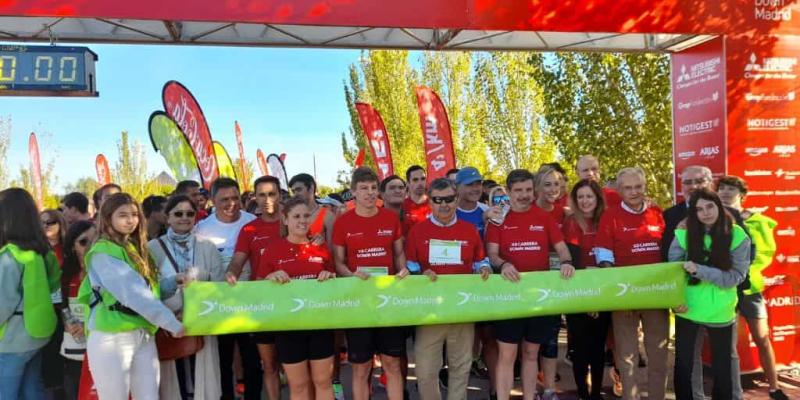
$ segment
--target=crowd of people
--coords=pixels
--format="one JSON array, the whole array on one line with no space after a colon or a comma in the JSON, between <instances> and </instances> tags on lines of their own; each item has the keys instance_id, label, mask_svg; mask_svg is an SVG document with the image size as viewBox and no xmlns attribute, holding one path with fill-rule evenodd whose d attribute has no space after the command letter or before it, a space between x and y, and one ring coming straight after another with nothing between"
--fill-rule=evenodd
<instances>
[{"instance_id":1,"label":"crowd of people","mask_svg":"<svg viewBox=\"0 0 800 400\"><path fill-rule=\"evenodd\" d=\"M277 178L262 175L253 184L253 192L242 193L236 180L218 177L207 192L195 181L181 181L169 196L150 196L140 204L115 183L103 186L90 198L77 192L63 196L60 209L39 211L30 194L15 187L0 192L0 399L76 399L88 367L100 400L155 399L234 399L240 381L245 399L280 399L283 376L292 399L343 399L343 382L355 400L371 398L373 369L380 366L388 400L409 398L409 356L413 356L417 395L423 400L456 400L465 400L471 374L484 374L491 384L484 398L508 400L518 377L525 400L557 400L558 336L566 325L568 351L579 399L602 400L606 364L611 362L616 394L626 400L641 398L638 369L645 368L647 399L663 400L667 390L671 312L674 316L674 388L677 400L704 399L702 351L705 337L711 350L712 400L741 399L736 322L739 313L745 318L757 346L772 399L788 399L778 385L767 320L762 271L769 266L775 253L774 220L743 207L748 185L738 177L726 176L714 181L710 169L694 165L681 172L682 201L664 212L648 198L645 171L635 167L623 168L607 184L601 180L599 159L589 155L579 158L575 172L578 180L569 188L566 171L557 163L543 164L536 172L520 169L509 172L503 185L487 180L473 166L449 171L446 177L429 180L423 167L411 166L403 176L392 175L382 180L368 167L354 169L348 192L319 199L313 176L296 174L285 189ZM239 282L265 280L264 290L299 279L324 281L348 277L366 280L379 275L426 276L434 293L439 276L455 274L479 274L485 280L494 273L515 284L535 277L531 272L557 270L566 281L583 269L635 266L667 261L681 262L686 278L685 303L672 310L625 310L409 327L247 333L194 338L195 348L179 358L164 355L186 337L181 318L184 288L195 281ZM341 349L346 349L352 380L340 381ZM638 350L642 336L645 353Z\"/></svg>"}]
</instances>

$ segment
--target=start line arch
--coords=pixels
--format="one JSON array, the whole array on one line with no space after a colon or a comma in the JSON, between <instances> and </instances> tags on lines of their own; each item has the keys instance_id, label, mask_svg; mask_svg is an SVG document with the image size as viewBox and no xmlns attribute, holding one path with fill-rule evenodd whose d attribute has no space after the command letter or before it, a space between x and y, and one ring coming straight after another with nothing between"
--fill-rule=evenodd
<instances>
[{"instance_id":1,"label":"start line arch","mask_svg":"<svg viewBox=\"0 0 800 400\"><path fill-rule=\"evenodd\" d=\"M0 0L0 42L68 42L352 48L394 48L444 50L511 50L656 52L671 53L672 73L674 162L677 171L691 164L708 165L716 175L731 174L746 178L750 187L747 205L778 220L776 257L766 274L771 284L766 289L773 343L779 364L800 363L800 234L800 158L797 154L798 137L800 32L800 7L797 0L281 0L143 0L124 2L108 0ZM759 368L756 349L748 343L745 323L740 325L740 355L744 372Z\"/></svg>"}]
</instances>

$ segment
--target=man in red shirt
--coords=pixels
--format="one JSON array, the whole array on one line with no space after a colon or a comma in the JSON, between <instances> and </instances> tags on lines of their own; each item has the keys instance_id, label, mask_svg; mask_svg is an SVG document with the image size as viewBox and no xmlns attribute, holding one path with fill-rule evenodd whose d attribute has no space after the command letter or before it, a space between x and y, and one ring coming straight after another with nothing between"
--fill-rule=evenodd
<instances>
[{"instance_id":1,"label":"man in red shirt","mask_svg":"<svg viewBox=\"0 0 800 400\"><path fill-rule=\"evenodd\" d=\"M247 270L245 275L253 280L265 278L256 276L256 270L260 264L261 259L270 243L280 240L281 231L279 210L280 194L280 182L277 178L270 176L262 176L254 181L255 198L258 209L262 211L260 217L243 226L238 236L233 256L226 272L226 280L232 285L237 282L243 270ZM275 345L275 334L266 332L251 334L257 346L263 367L264 380L269 398L279 398L280 390L280 384Z\"/></svg>"},{"instance_id":2,"label":"man in red shirt","mask_svg":"<svg viewBox=\"0 0 800 400\"><path fill-rule=\"evenodd\" d=\"M316 193L317 185L313 177L306 173L294 175L289 182L290 187L294 196L300 196L306 199L307 204L312 213L311 217L312 221L309 232L309 237L317 243L324 241L330 245L332 241L332 236L333 224L336 218L336 213L327 207L321 206L317 201Z\"/></svg>"},{"instance_id":3,"label":"man in red shirt","mask_svg":"<svg viewBox=\"0 0 800 400\"><path fill-rule=\"evenodd\" d=\"M403 204L403 231L406 235L414 225L427 219L431 212L431 208L427 200L426 189L426 172L421 166L413 165L406 172L406 179L408 190L408 195Z\"/></svg>"},{"instance_id":4,"label":"man in red shirt","mask_svg":"<svg viewBox=\"0 0 800 400\"><path fill-rule=\"evenodd\" d=\"M596 261L600 267L625 266L656 263L661 262L661 250L660 245L665 226L660 208L647 202L645 195L646 181L644 171L640 168L623 168L617 175L617 183L622 195L622 202L617 206L610 206L602 216L599 223L595 252ZM644 333L645 348L648 359L648 399L664 400L667 381L667 348L669 324L669 315L667 310L631 310L612 312L617 365L622 379L624 400L633 400L639 398L636 374L638 347L638 328L641 320Z\"/></svg>"},{"instance_id":5,"label":"man in red shirt","mask_svg":"<svg viewBox=\"0 0 800 400\"><path fill-rule=\"evenodd\" d=\"M485 255L481 239L474 225L457 219L456 214L457 202L456 187L454 182L446 178L433 180L428 192L432 214L430 218L415 225L408 234L406 248L409 268L419 269L434 283L438 275L449 274L468 274L480 272L485 281L491 273L491 268ZM420 398L424 400L439 400L441 396L438 378L439 369L442 364L442 348L447 342L448 371L448 400L462 400L467 398L467 386L472 358L472 350L474 338L474 323L421 326L416 328L415 352L416 368ZM435 283L431 289L435 291Z\"/></svg>"},{"instance_id":6,"label":"man in red shirt","mask_svg":"<svg viewBox=\"0 0 800 400\"><path fill-rule=\"evenodd\" d=\"M515 283L522 278L519 272L550 271L549 250L553 249L558 255L562 277L569 278L575 273L570 254L557 223L548 212L534 206L534 176L528 170L518 169L509 173L506 183L511 203L511 209L500 225L489 224L486 235L486 246L490 262L499 270L504 278ZM495 334L499 347L499 358L497 368L497 400L508 399L513 385L513 366L517 356L518 345L521 341L523 348L522 369L523 397L527 400L535 398L539 348L551 342L558 333L560 326L560 315L555 315L499 321L495 323ZM554 377L558 359L543 357L543 372ZM545 390L543 399L555 398L554 388L550 387Z\"/></svg>"},{"instance_id":7,"label":"man in red shirt","mask_svg":"<svg viewBox=\"0 0 800 400\"><path fill-rule=\"evenodd\" d=\"M621 201L621 198L615 190L602 186L599 161L594 155L584 155L580 156L576 164L576 170L579 180L585 179L594 181L601 185L605 197L606 203L609 207L618 206Z\"/></svg>"},{"instance_id":8,"label":"man in red shirt","mask_svg":"<svg viewBox=\"0 0 800 400\"><path fill-rule=\"evenodd\" d=\"M356 276L362 279L367 279L372 275L394 275L401 279L408 275L403 245L402 228L397 214L389 210L377 206L378 192L378 177L369 167L358 167L352 174L351 187L355 200L355 208L342 215L336 220L333 230L333 246L336 269L339 276ZM401 374L400 358L406 352L405 343L406 337L404 328L373 328L351 329L346 332L348 345L348 357L353 367L352 380L354 400L367 400L369 396L369 377L375 352L380 354L383 369L387 377L387 392L390 400L403 400L403 379Z\"/></svg>"}]
</instances>

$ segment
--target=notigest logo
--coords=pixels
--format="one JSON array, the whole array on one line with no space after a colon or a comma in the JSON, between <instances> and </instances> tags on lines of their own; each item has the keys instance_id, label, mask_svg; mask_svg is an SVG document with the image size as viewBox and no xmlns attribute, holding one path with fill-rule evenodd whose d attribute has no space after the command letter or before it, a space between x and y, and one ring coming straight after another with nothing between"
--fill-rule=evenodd
<instances>
[{"instance_id":1,"label":"notigest logo","mask_svg":"<svg viewBox=\"0 0 800 400\"><path fill-rule=\"evenodd\" d=\"M797 76L795 70L798 60L794 57L765 57L759 62L758 58L755 53L751 53L750 62L745 67L745 71L744 75L745 79L761 79L794 80Z\"/></svg>"},{"instance_id":2,"label":"notigest logo","mask_svg":"<svg viewBox=\"0 0 800 400\"><path fill-rule=\"evenodd\" d=\"M678 129L680 136L687 136L699 134L711 131L713 129L719 127L720 122L720 118L714 118L716 119L703 121L682 125Z\"/></svg>"},{"instance_id":3,"label":"notigest logo","mask_svg":"<svg viewBox=\"0 0 800 400\"><path fill-rule=\"evenodd\" d=\"M744 173L745 176L772 176L773 172L769 170L745 170Z\"/></svg>"},{"instance_id":4,"label":"notigest logo","mask_svg":"<svg viewBox=\"0 0 800 400\"><path fill-rule=\"evenodd\" d=\"M785 0L754 0L754 15L756 20L771 21L791 21L792 17L792 11L788 4L792 2Z\"/></svg>"},{"instance_id":5,"label":"notigest logo","mask_svg":"<svg viewBox=\"0 0 800 400\"><path fill-rule=\"evenodd\" d=\"M687 68L685 64L680 67L676 83L677 83L676 88L681 89L687 88L698 84L711 81L720 78L719 68L721 64L721 57L716 57L691 65Z\"/></svg>"},{"instance_id":6,"label":"notigest logo","mask_svg":"<svg viewBox=\"0 0 800 400\"><path fill-rule=\"evenodd\" d=\"M710 147L703 147L700 151L700 156L707 158L710 158L715 156L719 154L720 152L720 147L718 146L712 146Z\"/></svg>"},{"instance_id":7,"label":"notigest logo","mask_svg":"<svg viewBox=\"0 0 800 400\"><path fill-rule=\"evenodd\" d=\"M747 123L747 131L785 131L795 127L797 118L795 116L790 118L748 118Z\"/></svg>"},{"instance_id":8,"label":"notigest logo","mask_svg":"<svg viewBox=\"0 0 800 400\"><path fill-rule=\"evenodd\" d=\"M795 237L796 235L796 230L792 227L790 226L783 229L780 229L776 231L776 235L778 236L787 237Z\"/></svg>"},{"instance_id":9,"label":"notigest logo","mask_svg":"<svg viewBox=\"0 0 800 400\"><path fill-rule=\"evenodd\" d=\"M779 157L788 157L796 153L796 145L775 145L771 152Z\"/></svg>"},{"instance_id":10,"label":"notigest logo","mask_svg":"<svg viewBox=\"0 0 800 400\"><path fill-rule=\"evenodd\" d=\"M745 100L749 102L759 103L760 102L790 102L796 100L796 95L794 91L789 92L784 94L777 94L773 93L769 94L763 94L745 93Z\"/></svg>"},{"instance_id":11,"label":"notigest logo","mask_svg":"<svg viewBox=\"0 0 800 400\"><path fill-rule=\"evenodd\" d=\"M769 152L769 148L767 147L749 147L745 148L745 153L752 157L757 157L761 155L765 154Z\"/></svg>"},{"instance_id":12,"label":"notigest logo","mask_svg":"<svg viewBox=\"0 0 800 400\"><path fill-rule=\"evenodd\" d=\"M695 151L686 151L678 153L678 158L682 160L686 160L695 156Z\"/></svg>"}]
</instances>

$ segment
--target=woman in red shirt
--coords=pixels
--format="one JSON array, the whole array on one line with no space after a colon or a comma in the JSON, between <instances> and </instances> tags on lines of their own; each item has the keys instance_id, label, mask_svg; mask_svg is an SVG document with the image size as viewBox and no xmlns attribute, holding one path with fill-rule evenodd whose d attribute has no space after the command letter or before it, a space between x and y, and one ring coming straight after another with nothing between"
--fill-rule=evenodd
<instances>
[{"instance_id":1,"label":"woman in red shirt","mask_svg":"<svg viewBox=\"0 0 800 400\"><path fill-rule=\"evenodd\" d=\"M335 277L332 260L326 243L314 244L308 236L311 219L311 212L304 199L296 196L286 201L281 210L284 223L287 229L287 236L281 240L275 241L268 246L255 274L256 278L270 280L278 284L288 284L294 279L314 279L321 282ZM332 330L285 331L276 334L275 340L278 358L287 374L291 399L309 400L313 398L320 400L328 400L333 398L332 377L334 358L334 338Z\"/></svg>"},{"instance_id":2,"label":"woman in red shirt","mask_svg":"<svg viewBox=\"0 0 800 400\"><path fill-rule=\"evenodd\" d=\"M539 208L550 214L559 226L560 228L563 224L565 213L565 208L563 204L560 200L562 193L561 185L564 179L561 173L551 165L545 164L536 172L535 187L535 197L536 195L535 205Z\"/></svg>"},{"instance_id":3,"label":"woman in red shirt","mask_svg":"<svg viewBox=\"0 0 800 400\"><path fill-rule=\"evenodd\" d=\"M579 399L602 399L601 392L604 370L605 344L611 315L605 311L567 315L570 345L572 351L572 366ZM584 179L578 182L572 189L569 197L570 207L574 212L565 218L563 226L564 237L577 269L594 268L596 264L593 251L599 220L605 209L605 203L602 188L594 181ZM587 376L591 366L591 396L587 383Z\"/></svg>"}]
</instances>

